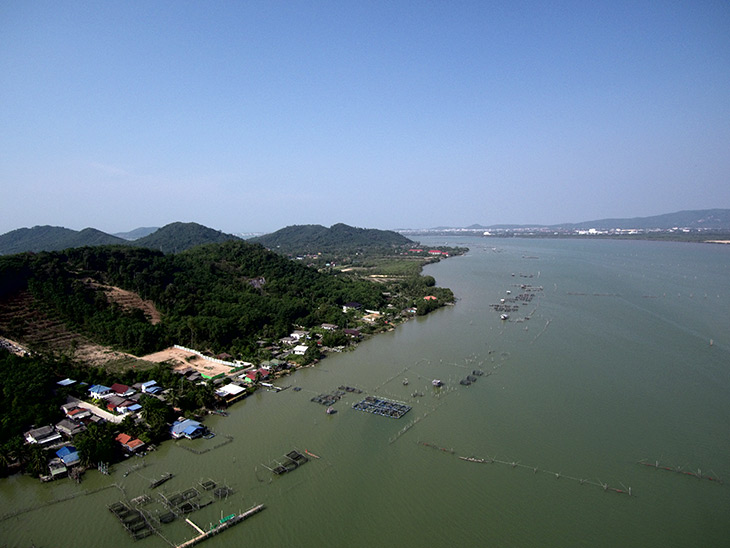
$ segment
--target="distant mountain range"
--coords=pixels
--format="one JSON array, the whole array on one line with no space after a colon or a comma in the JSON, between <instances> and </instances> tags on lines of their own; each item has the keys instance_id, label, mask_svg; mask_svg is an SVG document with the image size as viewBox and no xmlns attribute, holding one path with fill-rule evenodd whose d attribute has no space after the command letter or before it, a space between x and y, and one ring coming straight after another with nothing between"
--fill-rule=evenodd
<instances>
[{"instance_id":1,"label":"distant mountain range","mask_svg":"<svg viewBox=\"0 0 730 548\"><path fill-rule=\"evenodd\" d=\"M238 240L238 237L215 230L196 223L175 222L158 229L142 228L124 234L128 236L148 232L145 236L132 240L108 234L92 228L76 231L62 227L42 226L14 230L0 236L0 255L14 254L23 252L58 251L74 247L109 245L122 245L151 248L166 253L176 253L197 245L212 243L219 243L229 240Z\"/></svg>"},{"instance_id":2,"label":"distant mountain range","mask_svg":"<svg viewBox=\"0 0 730 548\"><path fill-rule=\"evenodd\" d=\"M730 230L730 209L708 209L706 210L688 210L653 216L629 218L615 218L551 225L527 224L518 225L514 224L502 224L485 226L476 224L465 227L458 227L469 230L502 230L535 229L578 230L589 229L606 230L613 229L670 230L674 228L684 228L701 230ZM457 227L436 227L430 230L440 230L453 229Z\"/></svg>"},{"instance_id":3,"label":"distant mountain range","mask_svg":"<svg viewBox=\"0 0 730 548\"><path fill-rule=\"evenodd\" d=\"M259 243L270 249L282 252L292 252L297 253L311 251L326 251L333 248L380 247L389 247L415 244L412 240L394 231L358 228L339 223L327 228L320 225L295 225L286 227L273 233L253 238L247 241Z\"/></svg>"},{"instance_id":4,"label":"distant mountain range","mask_svg":"<svg viewBox=\"0 0 730 548\"><path fill-rule=\"evenodd\" d=\"M142 238L151 234L160 229L157 227L141 227L128 232L114 233L113 236L127 240L133 241Z\"/></svg>"},{"instance_id":5,"label":"distant mountain range","mask_svg":"<svg viewBox=\"0 0 730 548\"><path fill-rule=\"evenodd\" d=\"M111 235L90 227L77 231L62 227L44 226L16 229L0 236L0 256L24 252L57 251L75 247L109 245L125 245L150 248L169 253L176 253L197 245L242 239L237 236L212 229L196 223L175 222L160 228L148 227ZM340 223L327 228L320 225L294 225L283 228L275 232L247 240L281 252L324 251L330 248L356 247L388 247L414 244L412 240L395 231L357 228ZM646 217L608 219L551 225L495 225L485 226L476 224L465 227L437 227L425 231L464 229L477 231L541 229L560 230L609 230L614 229L663 230L682 229L716 231L730 231L730 209L709 209L705 210L691 210ZM406 233L417 233L421 231L402 229Z\"/></svg>"}]
</instances>

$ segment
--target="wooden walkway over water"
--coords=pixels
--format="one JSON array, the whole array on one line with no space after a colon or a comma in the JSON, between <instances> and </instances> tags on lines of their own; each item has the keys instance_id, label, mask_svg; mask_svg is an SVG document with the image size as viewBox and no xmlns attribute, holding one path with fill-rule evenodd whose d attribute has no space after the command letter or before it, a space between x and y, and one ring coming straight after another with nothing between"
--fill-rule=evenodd
<instances>
[{"instance_id":1,"label":"wooden walkway over water","mask_svg":"<svg viewBox=\"0 0 730 548\"><path fill-rule=\"evenodd\" d=\"M259 512L265 508L264 504L259 504L240 514L230 516L221 520L219 524L208 531L203 530L189 519L185 521L194 528L200 534L193 538L176 546L176 548L186 548L194 546L215 535L243 521L249 517Z\"/></svg>"}]
</instances>

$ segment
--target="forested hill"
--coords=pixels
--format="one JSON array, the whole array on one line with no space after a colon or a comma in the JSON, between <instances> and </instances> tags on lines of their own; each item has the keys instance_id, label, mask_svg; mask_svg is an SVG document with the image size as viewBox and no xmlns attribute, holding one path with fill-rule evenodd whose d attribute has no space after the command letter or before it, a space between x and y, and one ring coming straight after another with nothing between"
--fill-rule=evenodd
<instances>
[{"instance_id":1,"label":"forested hill","mask_svg":"<svg viewBox=\"0 0 730 548\"><path fill-rule=\"evenodd\" d=\"M0 254L11 254L25 252L56 251L69 248L90 245L108 245L126 243L123 239L105 233L92 228L77 231L61 227L47 226L28 228L21 228L11 231L0 236Z\"/></svg>"},{"instance_id":2,"label":"forested hill","mask_svg":"<svg viewBox=\"0 0 730 548\"><path fill-rule=\"evenodd\" d=\"M167 225L146 236L130 242L130 245L158 250L164 253L176 253L198 245L212 243L221 243L226 241L239 239L238 237L215 230L193 222L189 223L176 222Z\"/></svg>"},{"instance_id":3,"label":"forested hill","mask_svg":"<svg viewBox=\"0 0 730 548\"><path fill-rule=\"evenodd\" d=\"M96 342L140 355L174 344L182 344L216 352L225 351L237 356L249 356L257 351L257 339L283 337L296 325L309 326L330 323L346 327L350 319L341 312L343 303L356 301L369 308L380 309L385 303L382 288L370 282L324 274L271 252L259 245L238 241L231 241L220 244L203 245L177 254L165 254L151 249L126 246L83 247L57 252L0 256L0 300L24 290L30 293L38 306L64 321L69 327ZM152 300L162 315L162 322L152 325L139 310L125 311L108 301L103 291L92 281L134 291L144 299ZM33 326L11 321L4 334L22 341Z\"/></svg>"},{"instance_id":4,"label":"forested hill","mask_svg":"<svg viewBox=\"0 0 730 548\"><path fill-rule=\"evenodd\" d=\"M268 248L287 253L302 253L307 252L330 251L334 249L357 248L376 248L412 245L416 243L402 235L392 231L357 228L340 223L329 228L319 225L295 225L283 228L276 232L250 240L260 243Z\"/></svg>"},{"instance_id":5,"label":"forested hill","mask_svg":"<svg viewBox=\"0 0 730 548\"><path fill-rule=\"evenodd\" d=\"M238 237L215 230L196 223L175 222L158 229L144 237L131 241L90 228L79 231L61 227L39 226L14 230L0 236L0 256L24 252L58 251L77 247L107 245L127 245L141 247L147 247L167 253L176 253L197 245L238 239Z\"/></svg>"}]
</instances>

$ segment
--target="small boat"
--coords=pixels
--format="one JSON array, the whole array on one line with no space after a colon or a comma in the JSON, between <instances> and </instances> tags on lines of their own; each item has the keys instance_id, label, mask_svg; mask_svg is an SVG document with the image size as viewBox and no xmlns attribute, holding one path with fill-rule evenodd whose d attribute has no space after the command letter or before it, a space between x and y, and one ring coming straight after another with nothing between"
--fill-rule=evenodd
<instances>
[{"instance_id":1,"label":"small boat","mask_svg":"<svg viewBox=\"0 0 730 548\"><path fill-rule=\"evenodd\" d=\"M504 313L500 316L501 321L502 320L507 320L509 319L509 315Z\"/></svg>"},{"instance_id":2,"label":"small boat","mask_svg":"<svg viewBox=\"0 0 730 548\"><path fill-rule=\"evenodd\" d=\"M338 411L331 406L329 406L326 411L326 413L329 415L334 414Z\"/></svg>"},{"instance_id":3,"label":"small boat","mask_svg":"<svg viewBox=\"0 0 730 548\"><path fill-rule=\"evenodd\" d=\"M402 383L405 387L406 386L410 383L409 382L407 378L403 380Z\"/></svg>"},{"instance_id":4,"label":"small boat","mask_svg":"<svg viewBox=\"0 0 730 548\"><path fill-rule=\"evenodd\" d=\"M443 382L442 381L438 379L434 379L433 381L432 379L432 385L436 387L440 387L443 386Z\"/></svg>"}]
</instances>

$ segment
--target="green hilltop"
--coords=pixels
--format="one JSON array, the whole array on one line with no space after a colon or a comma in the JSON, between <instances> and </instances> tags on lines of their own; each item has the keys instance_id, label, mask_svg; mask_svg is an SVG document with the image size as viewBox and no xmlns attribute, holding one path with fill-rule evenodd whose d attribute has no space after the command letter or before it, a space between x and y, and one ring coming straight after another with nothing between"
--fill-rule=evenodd
<instances>
[{"instance_id":1,"label":"green hilltop","mask_svg":"<svg viewBox=\"0 0 730 548\"><path fill-rule=\"evenodd\" d=\"M0 255L7 255L25 252L60 251L65 249L89 246L114 245L125 245L139 247L146 247L168 253L176 253L197 245L222 242L239 238L195 223L174 222L158 229L150 234L132 241L105 233L96 229L88 228L78 231L62 227L42 226L16 229L0 236Z\"/></svg>"},{"instance_id":2,"label":"green hilltop","mask_svg":"<svg viewBox=\"0 0 730 548\"><path fill-rule=\"evenodd\" d=\"M327 228L321 225L294 225L283 228L273 233L258 237L250 240L261 244L270 249L285 253L327 252L334 249L377 248L412 245L416 243L397 232L384 230L358 228L339 223Z\"/></svg>"}]
</instances>

